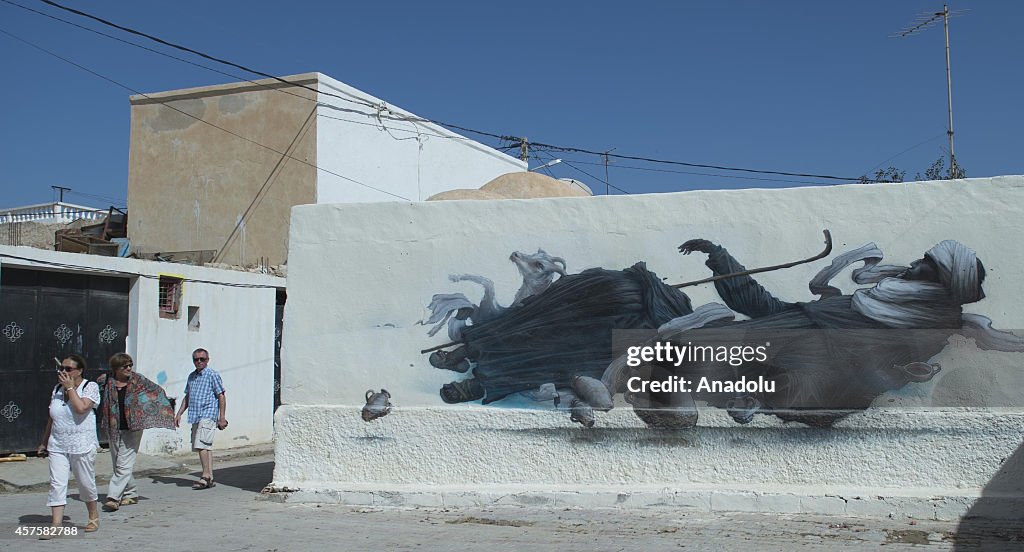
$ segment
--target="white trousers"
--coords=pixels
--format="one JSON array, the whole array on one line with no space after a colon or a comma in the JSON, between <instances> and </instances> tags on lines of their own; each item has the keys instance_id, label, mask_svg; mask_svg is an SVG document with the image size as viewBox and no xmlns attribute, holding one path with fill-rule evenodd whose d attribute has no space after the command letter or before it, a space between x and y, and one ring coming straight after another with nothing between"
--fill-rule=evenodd
<instances>
[{"instance_id":1,"label":"white trousers","mask_svg":"<svg viewBox=\"0 0 1024 552\"><path fill-rule=\"evenodd\" d=\"M137 491L133 471L141 441L143 430L132 431L128 430L119 430L113 437L109 445L112 461L113 472L108 486L107 498L119 501L125 498L137 497Z\"/></svg>"},{"instance_id":2,"label":"white trousers","mask_svg":"<svg viewBox=\"0 0 1024 552\"><path fill-rule=\"evenodd\" d=\"M49 460L50 484L47 506L61 506L66 505L69 478L72 471L78 484L80 499L84 502L92 502L97 500L98 496L95 480L95 471L96 449L90 452L82 454L70 454L59 452L50 452L48 456Z\"/></svg>"}]
</instances>

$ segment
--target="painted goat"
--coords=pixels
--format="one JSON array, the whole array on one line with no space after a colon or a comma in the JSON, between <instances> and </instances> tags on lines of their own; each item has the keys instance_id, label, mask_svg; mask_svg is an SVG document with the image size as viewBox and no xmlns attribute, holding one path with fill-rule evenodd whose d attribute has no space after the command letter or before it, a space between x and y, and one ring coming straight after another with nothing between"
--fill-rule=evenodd
<instances>
[{"instance_id":1,"label":"painted goat","mask_svg":"<svg viewBox=\"0 0 1024 552\"><path fill-rule=\"evenodd\" d=\"M509 260L514 263L522 276L523 282L510 305L506 308L497 302L494 281L482 276L469 274L455 274L448 276L452 282L467 281L476 283L483 287L484 292L479 304L474 304L462 293L434 295L428 308L431 312L431 316L420 324L436 324L427 334L433 337L447 321L449 338L453 341L461 341L461 329L471 322L478 323L492 319L505 310L520 305L525 298L541 293L553 283L556 274L566 276L566 263L563 258L551 256L539 248L536 254L528 254L516 251L510 255Z\"/></svg>"}]
</instances>

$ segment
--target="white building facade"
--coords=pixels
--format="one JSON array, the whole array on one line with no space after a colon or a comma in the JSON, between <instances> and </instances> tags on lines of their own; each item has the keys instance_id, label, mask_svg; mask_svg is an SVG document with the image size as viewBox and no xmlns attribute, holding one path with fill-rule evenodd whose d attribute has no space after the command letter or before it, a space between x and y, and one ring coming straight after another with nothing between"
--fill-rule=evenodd
<instances>
[{"instance_id":1,"label":"white building facade","mask_svg":"<svg viewBox=\"0 0 1024 552\"><path fill-rule=\"evenodd\" d=\"M85 377L93 378L107 368L106 361L111 353L124 351L133 356L136 371L163 386L169 396L181 401L187 376L194 369L190 354L200 346L210 351L210 366L221 374L226 390L229 428L218 433L218 447L224 448L272 441L275 398L276 315L279 292L284 289L284 279L265 275L159 262L47 251L32 248L0 246L0 324L5 330L0 342L3 376L12 380L3 384L0 405L20 415L0 422L10 425L13 433L41 434L43 427L15 428L29 412L45 411L45 405L25 402L54 386L53 358L73 353L85 355L91 366ZM179 430L147 429L140 449L145 453L178 453L190 450L189 429L184 422Z\"/></svg>"}]
</instances>

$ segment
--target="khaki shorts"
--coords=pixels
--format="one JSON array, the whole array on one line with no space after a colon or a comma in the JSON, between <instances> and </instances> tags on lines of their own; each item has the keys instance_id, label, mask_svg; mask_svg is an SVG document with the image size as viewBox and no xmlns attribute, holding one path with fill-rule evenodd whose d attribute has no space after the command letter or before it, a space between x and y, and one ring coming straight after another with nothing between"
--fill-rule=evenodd
<instances>
[{"instance_id":1,"label":"khaki shorts","mask_svg":"<svg viewBox=\"0 0 1024 552\"><path fill-rule=\"evenodd\" d=\"M204 450L208 450L213 448L214 437L217 430L217 422L211 419L201 419L198 423L192 424L191 437L193 451Z\"/></svg>"}]
</instances>

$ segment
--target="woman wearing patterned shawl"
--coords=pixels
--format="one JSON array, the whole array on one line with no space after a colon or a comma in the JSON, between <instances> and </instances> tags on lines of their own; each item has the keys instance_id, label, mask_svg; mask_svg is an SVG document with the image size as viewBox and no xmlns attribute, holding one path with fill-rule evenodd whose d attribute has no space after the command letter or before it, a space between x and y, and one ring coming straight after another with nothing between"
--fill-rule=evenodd
<instances>
[{"instance_id":1,"label":"woman wearing patterned shawl","mask_svg":"<svg viewBox=\"0 0 1024 552\"><path fill-rule=\"evenodd\" d=\"M108 433L113 469L106 500L103 506L105 511L117 511L121 505L136 504L138 499L133 470L144 429L153 428L173 429L173 406L161 387L133 370L133 361L131 356L125 353L117 353L108 361L114 377L101 376L97 378L101 393L100 412L101 427L105 427Z\"/></svg>"}]
</instances>

